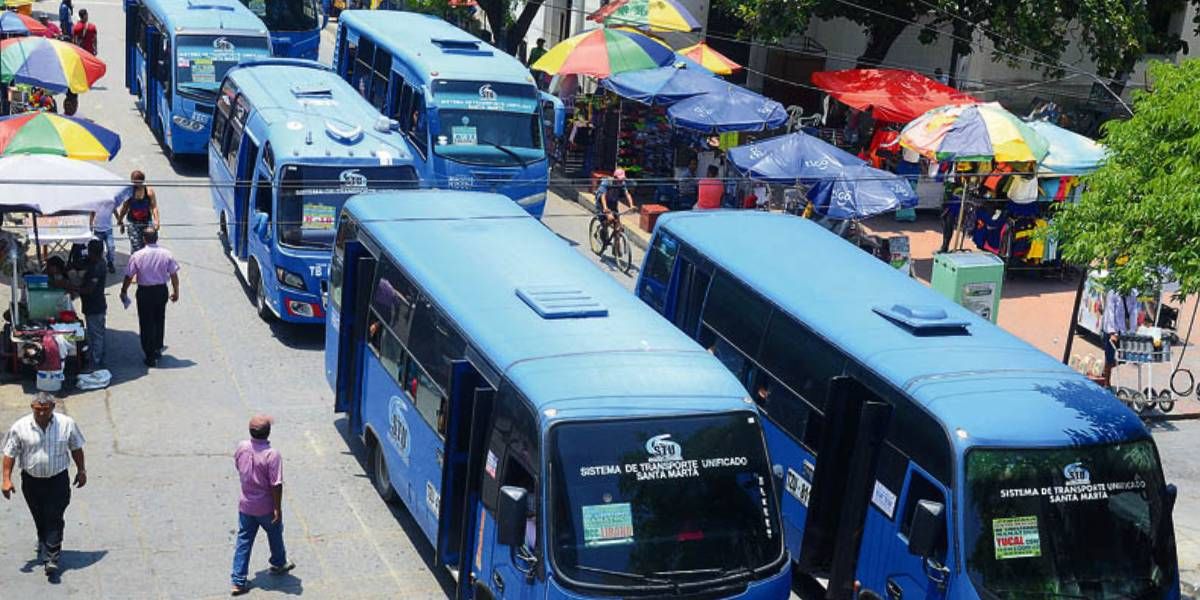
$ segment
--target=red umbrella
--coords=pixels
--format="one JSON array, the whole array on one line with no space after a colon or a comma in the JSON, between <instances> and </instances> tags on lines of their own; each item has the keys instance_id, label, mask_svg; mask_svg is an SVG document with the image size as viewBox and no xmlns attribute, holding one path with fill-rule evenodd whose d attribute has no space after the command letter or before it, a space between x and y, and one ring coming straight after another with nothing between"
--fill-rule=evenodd
<instances>
[{"instance_id":1,"label":"red umbrella","mask_svg":"<svg viewBox=\"0 0 1200 600\"><path fill-rule=\"evenodd\" d=\"M899 123L908 123L932 109L947 105L977 103L975 98L920 74L905 70L873 69L855 69L813 73L811 78L813 83L841 102L858 110L871 110L874 118L879 121Z\"/></svg>"}]
</instances>

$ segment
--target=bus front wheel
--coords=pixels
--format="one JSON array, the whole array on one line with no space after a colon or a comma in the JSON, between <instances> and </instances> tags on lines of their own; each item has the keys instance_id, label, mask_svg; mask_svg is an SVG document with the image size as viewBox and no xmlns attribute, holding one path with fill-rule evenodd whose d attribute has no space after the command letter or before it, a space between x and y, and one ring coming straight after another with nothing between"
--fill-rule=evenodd
<instances>
[{"instance_id":1,"label":"bus front wheel","mask_svg":"<svg viewBox=\"0 0 1200 600\"><path fill-rule=\"evenodd\" d=\"M273 314L266 298L266 288L263 276L255 264L251 269L251 279L253 288L256 312L262 320L269 322L273 319Z\"/></svg>"},{"instance_id":2,"label":"bus front wheel","mask_svg":"<svg viewBox=\"0 0 1200 600\"><path fill-rule=\"evenodd\" d=\"M369 468L373 485L380 496L384 501L389 503L394 502L397 498L395 491L390 480L390 476L382 448L382 446L377 440L370 445Z\"/></svg>"}]
</instances>

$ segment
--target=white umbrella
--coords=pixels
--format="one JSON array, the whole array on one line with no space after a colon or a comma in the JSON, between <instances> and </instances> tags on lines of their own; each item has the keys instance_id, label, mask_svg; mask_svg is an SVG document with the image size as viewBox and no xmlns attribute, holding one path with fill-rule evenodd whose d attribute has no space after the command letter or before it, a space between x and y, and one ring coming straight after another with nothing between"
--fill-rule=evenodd
<instances>
[{"instance_id":1,"label":"white umbrella","mask_svg":"<svg viewBox=\"0 0 1200 600\"><path fill-rule=\"evenodd\" d=\"M116 175L95 163L50 155L16 155L0 158L0 212L31 211L45 215L63 212L77 212L111 210L112 204L127 195L131 187L128 179Z\"/></svg>"}]
</instances>

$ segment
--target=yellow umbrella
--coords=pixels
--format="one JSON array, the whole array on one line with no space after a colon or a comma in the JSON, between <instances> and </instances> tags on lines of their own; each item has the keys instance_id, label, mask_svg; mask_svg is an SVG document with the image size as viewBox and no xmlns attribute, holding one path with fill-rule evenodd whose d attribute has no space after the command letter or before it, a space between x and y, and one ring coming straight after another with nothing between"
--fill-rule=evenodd
<instances>
[{"instance_id":1,"label":"yellow umbrella","mask_svg":"<svg viewBox=\"0 0 1200 600\"><path fill-rule=\"evenodd\" d=\"M721 75L729 75L738 70L742 69L742 66L708 46L705 42L701 42L692 46L679 50L678 53L698 63L714 73Z\"/></svg>"}]
</instances>

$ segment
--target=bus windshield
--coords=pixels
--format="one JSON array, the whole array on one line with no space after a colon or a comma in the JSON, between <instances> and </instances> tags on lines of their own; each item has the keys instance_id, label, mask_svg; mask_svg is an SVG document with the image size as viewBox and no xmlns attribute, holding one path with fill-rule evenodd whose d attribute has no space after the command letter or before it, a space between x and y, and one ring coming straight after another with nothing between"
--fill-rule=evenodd
<instances>
[{"instance_id":1,"label":"bus windshield","mask_svg":"<svg viewBox=\"0 0 1200 600\"><path fill-rule=\"evenodd\" d=\"M1164 524L1161 470L1151 442L1143 441L1113 445L1040 450L974 449L967 456L966 565L977 586L996 598L1086 598L1091 600L1161 598L1174 573L1174 555Z\"/></svg>"},{"instance_id":2,"label":"bus windshield","mask_svg":"<svg viewBox=\"0 0 1200 600\"><path fill-rule=\"evenodd\" d=\"M285 32L310 31L319 28L319 18L316 0L241 0L249 9L262 19L267 28L272 32Z\"/></svg>"},{"instance_id":3,"label":"bus windshield","mask_svg":"<svg viewBox=\"0 0 1200 600\"><path fill-rule=\"evenodd\" d=\"M545 155L541 123L538 113L537 89L531 84L508 84L437 80L432 87L437 105L436 111L438 130L433 149L438 155L448 159L469 164L501 166L524 166L544 159Z\"/></svg>"},{"instance_id":4,"label":"bus windshield","mask_svg":"<svg viewBox=\"0 0 1200 600\"><path fill-rule=\"evenodd\" d=\"M770 470L756 415L732 414L560 424L551 430L553 526L553 559L557 569L579 585L618 585L632 588L711 583L752 577L756 569L772 563L783 552L776 505L769 488Z\"/></svg>"},{"instance_id":5,"label":"bus windshield","mask_svg":"<svg viewBox=\"0 0 1200 600\"><path fill-rule=\"evenodd\" d=\"M374 167L325 167L302 165L289 165L284 168L280 185L277 225L280 245L302 248L329 248L334 238L338 214L348 198L359 193L388 190L417 188L415 173L411 167L378 166Z\"/></svg>"},{"instance_id":6,"label":"bus windshield","mask_svg":"<svg viewBox=\"0 0 1200 600\"><path fill-rule=\"evenodd\" d=\"M176 68L176 83L178 93L194 100L210 103L215 101L218 88L227 71L244 59L256 57L270 57L269 40L265 37L213 35L181 35L177 37Z\"/></svg>"}]
</instances>

